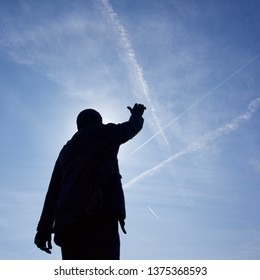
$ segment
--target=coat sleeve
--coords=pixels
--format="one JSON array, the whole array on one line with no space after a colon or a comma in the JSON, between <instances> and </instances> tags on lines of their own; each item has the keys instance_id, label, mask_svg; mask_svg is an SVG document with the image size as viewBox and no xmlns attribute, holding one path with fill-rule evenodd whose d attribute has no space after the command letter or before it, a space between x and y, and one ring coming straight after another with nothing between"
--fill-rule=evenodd
<instances>
[{"instance_id":1,"label":"coat sleeve","mask_svg":"<svg viewBox=\"0 0 260 280\"><path fill-rule=\"evenodd\" d=\"M54 218L56 202L59 194L61 181L61 172L60 168L59 159L58 159L55 164L53 172L51 178L48 190L46 195L42 212L37 228L37 231L40 231L46 233L51 233L52 231L53 226L54 222Z\"/></svg>"},{"instance_id":2,"label":"coat sleeve","mask_svg":"<svg viewBox=\"0 0 260 280\"><path fill-rule=\"evenodd\" d=\"M132 114L127 122L122 123L117 125L118 127L118 132L117 134L120 144L122 144L126 142L136 136L141 130L143 126L144 119L140 116Z\"/></svg>"}]
</instances>

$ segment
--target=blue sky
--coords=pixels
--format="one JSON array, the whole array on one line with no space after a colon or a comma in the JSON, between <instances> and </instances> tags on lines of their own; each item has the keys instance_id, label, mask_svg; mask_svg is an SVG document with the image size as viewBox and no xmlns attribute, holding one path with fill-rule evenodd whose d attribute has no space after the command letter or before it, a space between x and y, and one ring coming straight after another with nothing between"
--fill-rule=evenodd
<instances>
[{"instance_id":1,"label":"blue sky","mask_svg":"<svg viewBox=\"0 0 260 280\"><path fill-rule=\"evenodd\" d=\"M146 104L145 125L139 136L121 147L119 155L127 205L127 236L121 236L121 259L260 259L260 148L260 83L259 79L260 63L260 1L221 0L217 1L183 0L122 0L66 1L0 0L0 122L1 126L0 229L0 259L61 259L58 246L50 256L34 247L33 241L36 227L55 160L62 146L76 130L75 121L77 115L83 108L96 108L102 115L105 123L112 122L119 123L128 119L129 113L126 107L137 102Z\"/></svg>"}]
</instances>

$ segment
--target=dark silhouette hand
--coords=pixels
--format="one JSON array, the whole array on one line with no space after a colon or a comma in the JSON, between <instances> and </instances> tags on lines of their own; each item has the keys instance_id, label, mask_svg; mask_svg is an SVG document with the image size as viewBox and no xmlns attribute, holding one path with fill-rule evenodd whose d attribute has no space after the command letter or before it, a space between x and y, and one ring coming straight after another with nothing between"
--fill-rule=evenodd
<instances>
[{"instance_id":1,"label":"dark silhouette hand","mask_svg":"<svg viewBox=\"0 0 260 280\"><path fill-rule=\"evenodd\" d=\"M125 229L125 224L124 220L119 220L120 225L122 230L124 234L128 234L127 233Z\"/></svg>"},{"instance_id":2,"label":"dark silhouette hand","mask_svg":"<svg viewBox=\"0 0 260 280\"><path fill-rule=\"evenodd\" d=\"M142 104L138 104L136 102L133 108L132 108L129 106L127 107L130 111L132 115L135 115L142 116L144 112L145 109L146 111L146 107Z\"/></svg>"},{"instance_id":3,"label":"dark silhouette hand","mask_svg":"<svg viewBox=\"0 0 260 280\"><path fill-rule=\"evenodd\" d=\"M49 254L51 254L52 245L51 242L51 234L44 234L40 232L37 232L35 238L34 242L38 248L39 248Z\"/></svg>"}]
</instances>

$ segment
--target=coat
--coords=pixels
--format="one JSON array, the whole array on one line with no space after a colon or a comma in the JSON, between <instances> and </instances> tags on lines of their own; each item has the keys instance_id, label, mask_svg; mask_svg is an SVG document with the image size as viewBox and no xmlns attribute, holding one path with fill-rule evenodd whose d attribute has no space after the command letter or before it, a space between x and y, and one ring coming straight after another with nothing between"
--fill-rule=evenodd
<instances>
[{"instance_id":1,"label":"coat","mask_svg":"<svg viewBox=\"0 0 260 280\"><path fill-rule=\"evenodd\" d=\"M46 196L40 220L38 224L37 231L42 232L47 234L53 232L56 234L60 234L73 223L82 222L89 217L99 213L105 213L112 216L120 221L126 219L125 203L117 157L120 145L133 138L143 128L143 117L136 115L131 115L128 121L120 124L101 124L84 127L78 130L62 149L55 164Z\"/></svg>"}]
</instances>

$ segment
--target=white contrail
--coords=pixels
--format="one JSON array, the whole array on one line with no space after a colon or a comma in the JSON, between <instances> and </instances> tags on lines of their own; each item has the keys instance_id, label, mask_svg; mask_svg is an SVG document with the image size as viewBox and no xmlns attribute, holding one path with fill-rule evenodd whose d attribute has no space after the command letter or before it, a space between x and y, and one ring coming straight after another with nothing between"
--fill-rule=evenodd
<instances>
[{"instance_id":1,"label":"white contrail","mask_svg":"<svg viewBox=\"0 0 260 280\"><path fill-rule=\"evenodd\" d=\"M126 65L130 74L130 78L136 90L135 94L141 94L144 99L145 104L149 109L152 119L152 127L154 131L161 131L161 135L164 142L168 147L169 145L167 138L163 132L159 119L157 115L156 110L152 103L149 93L148 85L144 77L142 67L138 64L137 59L127 32L125 28L121 23L116 13L115 13L108 0L98 0L99 6L106 16L112 28L116 35L117 42L119 46L120 50L119 57ZM137 96L138 98L141 96Z\"/></svg>"},{"instance_id":2,"label":"white contrail","mask_svg":"<svg viewBox=\"0 0 260 280\"><path fill-rule=\"evenodd\" d=\"M152 210L149 206L148 209L157 219L161 221L160 217L153 211L153 208Z\"/></svg>"},{"instance_id":3,"label":"white contrail","mask_svg":"<svg viewBox=\"0 0 260 280\"><path fill-rule=\"evenodd\" d=\"M142 173L133 179L124 186L125 188L129 187L138 181L146 177L151 176L157 172L168 163L178 159L179 158L186 155L197 151L202 149L211 141L223 135L228 134L233 131L237 129L244 121L249 121L260 105L260 98L255 98L248 106L248 110L246 113L242 114L235 118L230 122L221 127L214 130L208 133L201 137L196 141L193 142L184 149L173 155L168 158L152 168Z\"/></svg>"},{"instance_id":4,"label":"white contrail","mask_svg":"<svg viewBox=\"0 0 260 280\"><path fill-rule=\"evenodd\" d=\"M192 109L199 104L205 99L214 93L215 91L226 83L238 74L238 73L251 64L259 58L260 54L257 55L257 56L250 60L242 66L240 67L225 79L214 88L206 94L200 98L200 99L191 105L186 109L179 115L171 121L165 126L152 136L135 150L132 152L134 153L141 149L144 146L171 125L176 121L179 119Z\"/></svg>"}]
</instances>

